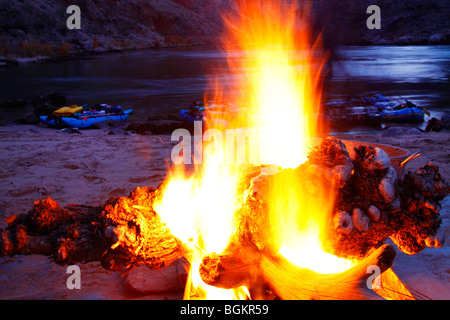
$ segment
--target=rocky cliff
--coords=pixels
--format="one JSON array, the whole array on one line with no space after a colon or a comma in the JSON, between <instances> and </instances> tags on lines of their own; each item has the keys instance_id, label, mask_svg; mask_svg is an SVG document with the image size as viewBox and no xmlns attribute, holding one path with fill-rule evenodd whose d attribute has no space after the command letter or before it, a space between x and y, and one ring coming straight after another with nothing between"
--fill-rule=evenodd
<instances>
[{"instance_id":1,"label":"rocky cliff","mask_svg":"<svg viewBox=\"0 0 450 320\"><path fill-rule=\"evenodd\" d=\"M72 54L163 46L195 45L216 42L222 26L221 12L232 7L233 0L14 0L0 0L0 56L62 56ZM450 15L450 2L446 0L303 0L312 2L317 19L316 26L317 30L322 31L327 42L337 45L370 44L437 44L450 43L450 29L448 19ZM367 30L366 21L369 16L365 11L370 4L377 4L381 9L381 30ZM65 24L70 15L66 13L68 5L78 5L81 10L81 30L69 30Z\"/></svg>"},{"instance_id":2,"label":"rocky cliff","mask_svg":"<svg viewBox=\"0 0 450 320\"><path fill-rule=\"evenodd\" d=\"M326 39L340 45L394 44L398 45L415 44L450 44L450 25L448 17L450 16L450 2L445 0L323 0L314 1L318 15L318 22L324 29L324 35ZM381 12L381 29L369 30L365 24L370 15L365 12L370 5L377 5Z\"/></svg>"},{"instance_id":3,"label":"rocky cliff","mask_svg":"<svg viewBox=\"0 0 450 320\"><path fill-rule=\"evenodd\" d=\"M98 52L115 50L141 48L159 46L168 46L191 45L214 42L220 30L221 24L219 12L230 1L224 0L219 1L191 0L81 0L24 0L20 1L0 0L0 55L17 54L25 56L44 55L60 55L83 52ZM66 23L67 19L71 16L66 11L69 5L78 5L81 12L81 29L68 30Z\"/></svg>"}]
</instances>

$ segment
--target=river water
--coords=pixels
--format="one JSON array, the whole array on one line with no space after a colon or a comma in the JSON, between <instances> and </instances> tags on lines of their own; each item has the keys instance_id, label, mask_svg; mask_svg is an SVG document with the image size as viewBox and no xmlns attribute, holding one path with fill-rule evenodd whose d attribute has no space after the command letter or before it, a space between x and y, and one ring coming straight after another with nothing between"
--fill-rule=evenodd
<instances>
[{"instance_id":1,"label":"river water","mask_svg":"<svg viewBox=\"0 0 450 320\"><path fill-rule=\"evenodd\" d=\"M70 103L76 104L95 103L104 103L121 105L125 108L132 108L135 112L129 120L144 120L153 115L170 114L178 114L179 110L188 106L191 101L201 99L208 90L208 84L217 79L225 88L223 94L226 98L234 93L225 89L232 85L239 75L231 77L228 73L225 53L212 46L205 47L168 48L105 54L86 59L38 64L31 64L0 69L0 101L12 99L31 99L36 96L47 94L51 91L66 92ZM334 65L330 84L327 88L328 100L337 100L364 96L378 92L393 98L407 98L419 105L427 107L432 110L432 115L437 116L450 109L450 46L367 46L363 47L341 47L337 52L338 61ZM233 58L240 59L240 52L232 52Z\"/></svg>"}]
</instances>

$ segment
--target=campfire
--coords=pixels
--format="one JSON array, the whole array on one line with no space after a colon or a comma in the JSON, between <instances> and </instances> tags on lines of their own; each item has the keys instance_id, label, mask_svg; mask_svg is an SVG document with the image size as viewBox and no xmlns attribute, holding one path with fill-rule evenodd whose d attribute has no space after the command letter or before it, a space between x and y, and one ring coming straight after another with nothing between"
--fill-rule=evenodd
<instances>
[{"instance_id":1,"label":"campfire","mask_svg":"<svg viewBox=\"0 0 450 320\"><path fill-rule=\"evenodd\" d=\"M144 264L153 269L162 269L181 257L188 262L189 268L184 297L190 299L368 299L376 298L401 299L417 298L390 268L395 258L395 246L385 243L388 238L403 252L414 255L427 247L441 247L439 203L450 191L435 165L430 164L413 172L403 172L408 152L395 147L322 137L323 125L317 116L320 112L323 72L327 55L321 51L320 39L311 39L308 8L299 8L276 1L239 1L239 17L225 15L226 29L222 42L227 53L239 50L245 56L236 60L229 54L230 70L251 70L240 76L234 103L242 107L242 113L224 118L229 127L215 127L213 116L208 116L202 137L202 165L173 165L166 180L156 189L146 187L138 188L127 197L112 198L102 207L71 205L64 208L50 198L38 201L28 215L8 219L9 227L1 233L0 246L3 255L37 253L51 255L60 263L100 260L104 268L128 273L137 265ZM185 159L188 148L185 140L177 155ZM218 100L224 89L215 81ZM224 134L231 138L223 144ZM250 161L238 162L239 157Z\"/></svg>"}]
</instances>

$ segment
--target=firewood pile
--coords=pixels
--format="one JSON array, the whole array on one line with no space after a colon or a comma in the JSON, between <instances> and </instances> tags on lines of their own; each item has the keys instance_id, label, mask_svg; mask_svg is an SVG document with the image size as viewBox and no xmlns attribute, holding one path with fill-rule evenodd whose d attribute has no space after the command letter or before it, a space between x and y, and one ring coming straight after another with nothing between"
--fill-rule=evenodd
<instances>
[{"instance_id":1,"label":"firewood pile","mask_svg":"<svg viewBox=\"0 0 450 320\"><path fill-rule=\"evenodd\" d=\"M384 243L389 237L400 250L408 254L415 254L427 247L440 247L444 243L440 231L440 201L449 194L450 188L435 165L431 164L400 176L390 164L390 159L382 149L366 146L357 147L352 158L343 143L337 138L327 137L309 153L307 161L295 169L285 169L271 175L261 174L261 167L249 167L248 174L242 179L238 192L242 202L235 215L235 233L226 252L206 254L199 271L204 283L223 288L232 288L242 285L250 286L254 291L271 292L272 296L287 299L322 299L373 298L373 292L368 292L365 281L369 264L379 266L382 272L389 269L395 257L395 248ZM133 191L129 196L111 198L102 206L96 207L79 204L68 205L64 208L50 198L37 201L27 215L13 216L7 219L8 227L0 232L0 256L22 254L41 254L53 257L57 263L72 264L77 262L100 261L104 268L125 273L142 264L156 270L166 267L179 258L189 253L189 249L173 235L153 209L153 204L163 188L140 187ZM356 258L361 262L343 274L323 275L291 264L276 253L272 243L272 229L265 205L266 195L280 176L300 180L307 197L315 198L315 184L330 185L336 198L331 219L327 251L339 257Z\"/></svg>"}]
</instances>

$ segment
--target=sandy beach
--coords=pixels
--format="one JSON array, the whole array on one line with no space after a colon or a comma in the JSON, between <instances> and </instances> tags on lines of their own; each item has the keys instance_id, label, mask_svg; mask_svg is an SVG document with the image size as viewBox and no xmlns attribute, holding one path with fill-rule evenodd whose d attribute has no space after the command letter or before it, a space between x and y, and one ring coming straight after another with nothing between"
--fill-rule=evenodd
<instances>
[{"instance_id":1,"label":"sandy beach","mask_svg":"<svg viewBox=\"0 0 450 320\"><path fill-rule=\"evenodd\" d=\"M5 218L18 214L24 214L33 207L33 202L49 196L64 206L73 203L91 205L101 205L112 196L126 196L138 186L158 186L165 178L170 162L170 152L176 142L170 142L170 135L139 135L123 131L118 134L108 134L108 129L84 130L79 134L52 129L42 125L7 125L0 128L0 148L1 152L0 181L0 228L6 228ZM182 291L159 294L149 294L139 293L126 287L119 273L104 270L97 261L80 265L82 276L82 290L69 290L66 285L68 267L56 264L44 255L0 257L0 299L182 299ZM448 240L442 248L428 248L413 256L398 252L393 269L404 283L432 299L450 299L450 244ZM450 178L450 131L384 137L383 133L361 134L345 134L338 136L343 139L381 143L401 147L413 152L422 151L422 155L407 165L407 169L413 170L430 162L436 164L448 182ZM442 201L442 228L447 239L450 239L450 196Z\"/></svg>"}]
</instances>

